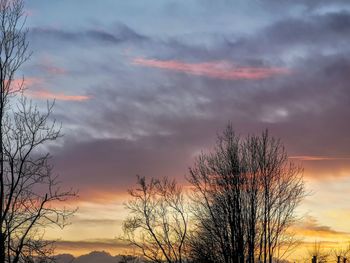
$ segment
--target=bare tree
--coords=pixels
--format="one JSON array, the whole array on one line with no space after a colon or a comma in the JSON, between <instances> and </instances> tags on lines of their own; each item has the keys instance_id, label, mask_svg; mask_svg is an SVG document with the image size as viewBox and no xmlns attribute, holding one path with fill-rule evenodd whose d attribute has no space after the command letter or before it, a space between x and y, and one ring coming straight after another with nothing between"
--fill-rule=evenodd
<instances>
[{"instance_id":1,"label":"bare tree","mask_svg":"<svg viewBox=\"0 0 350 263\"><path fill-rule=\"evenodd\" d=\"M198 250L198 245L203 245L203 234L208 239L206 243L211 247L206 250L211 251L214 262L237 263L261 261L271 263L274 257L283 257L288 249L293 247L294 242L292 237L286 231L294 221L294 210L304 196L304 185L300 168L295 166L289 162L283 146L279 140L269 137L266 131L260 136L250 136L243 139L235 134L230 124L218 138L218 142L213 152L199 156L194 166L190 171L189 181L194 189L194 200L197 207L194 211L197 222L198 236L189 244L194 244L191 250Z\"/></svg>"},{"instance_id":2,"label":"bare tree","mask_svg":"<svg viewBox=\"0 0 350 263\"><path fill-rule=\"evenodd\" d=\"M0 0L0 262L12 263L33 261L35 258L42 261L48 259L48 255L52 253L52 242L44 240L43 231L48 224L55 224L63 227L66 219L72 212L57 208L58 202L63 201L75 194L70 191L62 191L49 163L50 155L45 152L45 143L56 140L60 135L60 128L50 118L52 111L53 104L47 104L47 111L43 113L30 101L23 96L24 86L24 79L16 79L16 74L21 65L29 59L27 36L27 30L24 29L25 21L23 0Z\"/></svg>"},{"instance_id":3,"label":"bare tree","mask_svg":"<svg viewBox=\"0 0 350 263\"><path fill-rule=\"evenodd\" d=\"M207 243L214 246L207 250L214 254L211 257L214 262L237 263L244 263L246 253L244 225L245 220L243 210L244 206L243 191L246 179L243 175L242 171L240 151L240 139L229 126L225 131L223 135L218 137L218 142L214 151L207 155L203 154L198 157L194 167L190 169L190 174L189 181L192 185L194 189L194 193L193 197L198 209L193 209L197 222L197 228L199 229L198 238L201 239L206 232L208 238L212 240ZM191 243L196 245L199 241ZM197 249L195 246L191 249ZM198 258L195 261L200 262Z\"/></svg>"},{"instance_id":4,"label":"bare tree","mask_svg":"<svg viewBox=\"0 0 350 263\"><path fill-rule=\"evenodd\" d=\"M130 217L125 220L123 225L124 235L123 239L127 241L141 250L144 257L153 262L161 262L176 263L181 263L186 262L185 253L186 255L186 243L188 220L182 188L176 184L176 182L165 177L162 180L152 179L148 183L144 177L138 177L138 187L129 191L132 198L126 205L130 213Z\"/></svg>"},{"instance_id":5,"label":"bare tree","mask_svg":"<svg viewBox=\"0 0 350 263\"><path fill-rule=\"evenodd\" d=\"M329 253L337 262L338 263L346 263L346 262L350 255L350 243L345 247L339 247L334 249Z\"/></svg>"},{"instance_id":6,"label":"bare tree","mask_svg":"<svg viewBox=\"0 0 350 263\"><path fill-rule=\"evenodd\" d=\"M305 191L301 168L288 161L288 157L284 147L280 141L274 138L269 136L266 130L260 137L256 138L258 142L258 169L260 174L262 187L262 211L259 252L259 261L267 262L271 263L279 250L283 247L285 251L279 254L280 258L287 252L286 248L293 247L294 240L286 231L295 221L294 211L302 199L305 195Z\"/></svg>"},{"instance_id":7,"label":"bare tree","mask_svg":"<svg viewBox=\"0 0 350 263\"><path fill-rule=\"evenodd\" d=\"M329 260L330 252L330 251L325 250L321 243L315 241L312 248L309 250L308 251L309 258L305 260L308 262L310 262L310 257L312 258L312 262L317 263L325 263Z\"/></svg>"}]
</instances>

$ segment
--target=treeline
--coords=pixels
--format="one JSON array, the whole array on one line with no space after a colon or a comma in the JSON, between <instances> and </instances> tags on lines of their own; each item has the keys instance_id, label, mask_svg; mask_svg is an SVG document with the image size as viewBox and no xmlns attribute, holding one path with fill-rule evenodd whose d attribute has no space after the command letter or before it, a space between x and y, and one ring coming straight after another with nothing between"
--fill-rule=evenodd
<instances>
[{"instance_id":1,"label":"treeline","mask_svg":"<svg viewBox=\"0 0 350 263\"><path fill-rule=\"evenodd\" d=\"M123 228L124 234L123 239L139 249L145 259L154 262L181 263L185 262L218 263L250 263L259 262L270 263L276 259L282 259L296 243L288 229L295 220L294 211L304 196L305 191L301 168L290 162L284 147L280 140L270 137L267 130L260 135L243 137L236 135L230 124L218 138L217 143L211 152L198 156L186 179L190 188L186 191L173 180L166 177L161 179L138 177L137 186L129 191L131 198L126 205L130 216L124 221Z\"/></svg>"}]
</instances>

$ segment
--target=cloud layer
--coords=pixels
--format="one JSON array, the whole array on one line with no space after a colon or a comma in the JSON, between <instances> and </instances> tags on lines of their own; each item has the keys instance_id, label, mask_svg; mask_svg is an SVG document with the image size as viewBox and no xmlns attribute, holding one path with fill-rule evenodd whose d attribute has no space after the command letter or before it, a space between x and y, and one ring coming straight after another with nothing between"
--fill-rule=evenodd
<instances>
[{"instance_id":1,"label":"cloud layer","mask_svg":"<svg viewBox=\"0 0 350 263\"><path fill-rule=\"evenodd\" d=\"M334 231L345 232L344 225L339 223L330 215L333 211L328 200L332 195L321 182L330 185L329 180L339 186L349 184L350 170L350 124L348 120L350 113L350 46L350 7L348 1L297 1L283 2L271 0L265 1L195 1L159 1L143 4L138 1L117 2L109 0L97 7L93 1L77 1L69 5L73 13L65 11L68 3L56 1L49 5L33 1L28 8L34 12L28 19L30 26L29 41L34 54L29 64L23 69L33 98L38 99L57 98L55 117L63 123L65 137L50 149L54 156L55 170L60 174L65 185L80 189L81 199L99 203L101 196L118 199L115 195L125 196L126 190L134 184L136 174L157 177L167 175L184 182L184 177L198 152L211 149L218 134L230 120L239 134L258 133L268 127L271 134L282 139L293 161L303 164L305 177L320 198L324 192L323 204L307 200L303 206L304 212L323 211L319 226L335 224ZM312 235L320 233L313 225L307 224L303 226ZM344 201L338 209L350 209L349 204ZM323 228L324 233L333 229Z\"/></svg>"}]
</instances>

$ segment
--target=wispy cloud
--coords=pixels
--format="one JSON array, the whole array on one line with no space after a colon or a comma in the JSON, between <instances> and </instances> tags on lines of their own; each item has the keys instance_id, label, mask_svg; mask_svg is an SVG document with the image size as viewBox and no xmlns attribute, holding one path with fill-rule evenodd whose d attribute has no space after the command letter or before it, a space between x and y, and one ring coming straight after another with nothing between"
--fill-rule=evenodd
<instances>
[{"instance_id":1,"label":"wispy cloud","mask_svg":"<svg viewBox=\"0 0 350 263\"><path fill-rule=\"evenodd\" d=\"M11 90L17 90L20 88L28 88L32 86L41 84L45 81L41 78L35 77L30 77L26 78L17 78L12 80L10 84L11 86Z\"/></svg>"},{"instance_id":2,"label":"wispy cloud","mask_svg":"<svg viewBox=\"0 0 350 263\"><path fill-rule=\"evenodd\" d=\"M214 61L199 63L190 63L174 60L161 60L153 59L135 58L132 60L132 64L141 66L150 67L174 71L180 72L193 75L201 76L205 76L211 78L231 80L250 79L255 80L268 78L277 75L286 74L290 73L290 70L286 68L276 67L254 67L238 66L226 61Z\"/></svg>"},{"instance_id":3,"label":"wispy cloud","mask_svg":"<svg viewBox=\"0 0 350 263\"><path fill-rule=\"evenodd\" d=\"M124 24L118 22L114 27L104 30L93 28L82 30L72 31L58 28L46 27L34 27L30 29L30 35L32 39L32 42L40 42L40 46L42 46L44 42L48 42L53 40L57 45L59 41L78 42L87 45L94 43L103 44L120 44L125 42L144 41L148 39L147 37L140 34L135 31Z\"/></svg>"},{"instance_id":4,"label":"wispy cloud","mask_svg":"<svg viewBox=\"0 0 350 263\"><path fill-rule=\"evenodd\" d=\"M55 66L47 62L42 65L41 66L42 70L43 70L50 74L55 75L63 75L67 73L67 70L61 67Z\"/></svg>"},{"instance_id":5,"label":"wispy cloud","mask_svg":"<svg viewBox=\"0 0 350 263\"><path fill-rule=\"evenodd\" d=\"M35 98L42 99L53 99L67 101L85 101L90 99L91 98L90 96L80 95L67 95L63 93L57 93L51 92L47 90L32 90L27 92L28 96Z\"/></svg>"},{"instance_id":6,"label":"wispy cloud","mask_svg":"<svg viewBox=\"0 0 350 263\"><path fill-rule=\"evenodd\" d=\"M92 97L84 95L68 95L61 92L52 92L48 90L40 88L41 89L34 89L33 86L42 86L45 81L44 79L36 77L29 77L31 78L17 79L12 80L11 86L11 90L18 90L21 88L25 88L25 94L32 98L41 99L53 99L67 101L83 101L88 100ZM53 67L51 67L46 70L56 71L56 74L65 74L64 69Z\"/></svg>"},{"instance_id":7,"label":"wispy cloud","mask_svg":"<svg viewBox=\"0 0 350 263\"><path fill-rule=\"evenodd\" d=\"M321 156L305 155L301 155L299 156L290 156L289 159L293 159L303 161L329 161L346 160L350 160L350 156L341 157L327 156Z\"/></svg>"},{"instance_id":8,"label":"wispy cloud","mask_svg":"<svg viewBox=\"0 0 350 263\"><path fill-rule=\"evenodd\" d=\"M346 240L350 237L350 233L341 231L338 231L329 226L320 224L317 219L311 216L308 216L304 218L302 222L300 222L292 227L292 231L293 230L299 235L304 237L319 238L325 238L339 240Z\"/></svg>"}]
</instances>

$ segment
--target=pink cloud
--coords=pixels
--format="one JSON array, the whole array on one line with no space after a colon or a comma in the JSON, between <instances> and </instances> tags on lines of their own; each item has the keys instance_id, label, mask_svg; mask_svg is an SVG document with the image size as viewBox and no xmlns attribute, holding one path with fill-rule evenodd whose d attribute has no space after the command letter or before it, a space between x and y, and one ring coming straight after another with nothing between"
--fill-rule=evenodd
<instances>
[{"instance_id":1,"label":"pink cloud","mask_svg":"<svg viewBox=\"0 0 350 263\"><path fill-rule=\"evenodd\" d=\"M255 80L268 78L277 75L287 74L291 72L288 69L279 67L252 67L238 66L228 62L222 61L215 61L200 63L189 63L173 60L161 60L153 59L135 58L132 60L132 64L142 66L162 69L185 73L188 74L213 78L231 80L239 80L243 79L248 80Z\"/></svg>"},{"instance_id":2,"label":"pink cloud","mask_svg":"<svg viewBox=\"0 0 350 263\"><path fill-rule=\"evenodd\" d=\"M45 80L41 78L32 77L30 78L20 79L16 79L12 80L11 86L11 90L15 91L21 88L21 87L25 88L25 93L30 97L40 99L53 99L67 101L83 101L87 100L91 98L90 96L78 95L67 95L61 92L56 93L49 91L45 89L34 89L30 87L35 86L42 86L45 81Z\"/></svg>"},{"instance_id":3,"label":"pink cloud","mask_svg":"<svg viewBox=\"0 0 350 263\"><path fill-rule=\"evenodd\" d=\"M19 78L11 80L10 87L10 92L14 92L31 87L31 86L38 85L42 84L44 81L42 78L32 77L28 77L30 78L25 78L23 79ZM5 85L9 84L8 83L6 79L5 81Z\"/></svg>"},{"instance_id":4,"label":"pink cloud","mask_svg":"<svg viewBox=\"0 0 350 263\"><path fill-rule=\"evenodd\" d=\"M33 77L28 77L30 78L18 79L13 79L11 83L14 89L15 88L21 86L22 84L24 88L43 83L45 81L41 78Z\"/></svg>"},{"instance_id":5,"label":"pink cloud","mask_svg":"<svg viewBox=\"0 0 350 263\"><path fill-rule=\"evenodd\" d=\"M78 95L67 95L63 93L55 93L45 90L37 90L35 91L29 91L27 92L28 96L35 98L42 99L53 99L67 101L83 101L88 100L92 97L88 96Z\"/></svg>"}]
</instances>

